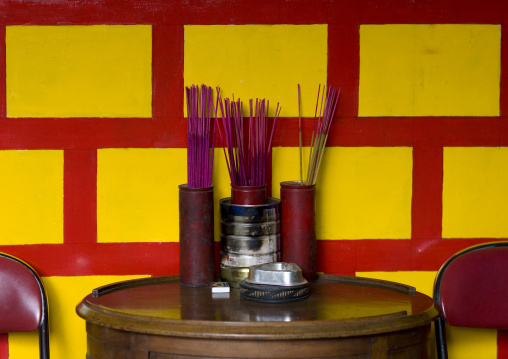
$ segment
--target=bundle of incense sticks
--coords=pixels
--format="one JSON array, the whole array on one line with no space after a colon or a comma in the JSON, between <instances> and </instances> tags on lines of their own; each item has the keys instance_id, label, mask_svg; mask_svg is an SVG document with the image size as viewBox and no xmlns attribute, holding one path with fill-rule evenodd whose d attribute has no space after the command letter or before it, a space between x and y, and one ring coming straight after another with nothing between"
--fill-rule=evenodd
<instances>
[{"instance_id":1,"label":"bundle of incense sticks","mask_svg":"<svg viewBox=\"0 0 508 359\"><path fill-rule=\"evenodd\" d=\"M305 183L309 185L315 185L322 160L329 132L333 119L340 93L340 88L338 90L331 86L329 86L327 94L325 86L321 92L321 85L319 85L314 119L314 123L311 141L307 177ZM301 138L302 134L300 107L300 85L298 85L299 126L300 165L300 170L301 182L303 185L302 142ZM319 106L319 117L317 112Z\"/></svg>"},{"instance_id":2,"label":"bundle of incense sticks","mask_svg":"<svg viewBox=\"0 0 508 359\"><path fill-rule=\"evenodd\" d=\"M187 112L187 186L190 188L206 188L212 186L213 154L214 148L215 126L211 116L214 112L213 99L213 89L204 85L198 86L192 85L190 88L186 86Z\"/></svg>"},{"instance_id":3,"label":"bundle of incense sticks","mask_svg":"<svg viewBox=\"0 0 508 359\"><path fill-rule=\"evenodd\" d=\"M232 185L241 186L258 186L266 184L266 174L271 152L273 136L278 116L280 115L281 108L277 102L272 127L269 131L269 119L268 115L269 101L264 100L249 100L250 114L248 125L244 127L243 104L239 98L237 101L226 98L222 101L219 88L217 86L217 100L216 109L220 108L221 114L221 120L216 116L218 122L223 125L218 125L218 130L222 144L230 179Z\"/></svg>"}]
</instances>

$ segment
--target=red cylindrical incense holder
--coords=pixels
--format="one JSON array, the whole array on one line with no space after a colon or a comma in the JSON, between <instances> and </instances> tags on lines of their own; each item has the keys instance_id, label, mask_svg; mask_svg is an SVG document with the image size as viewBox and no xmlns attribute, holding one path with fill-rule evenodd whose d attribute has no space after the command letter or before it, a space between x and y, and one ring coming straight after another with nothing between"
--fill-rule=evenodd
<instances>
[{"instance_id":1,"label":"red cylindrical incense holder","mask_svg":"<svg viewBox=\"0 0 508 359\"><path fill-rule=\"evenodd\" d=\"M179 186L179 219L180 241L180 283L189 286L205 286L214 280L214 219L213 186L206 188L201 188L191 189L185 184Z\"/></svg>"},{"instance_id":2,"label":"red cylindrical incense holder","mask_svg":"<svg viewBox=\"0 0 508 359\"><path fill-rule=\"evenodd\" d=\"M281 189L280 193L281 199L282 262L297 264L302 270L302 275L310 282L317 279L316 266L316 243L315 220L315 185L309 185L301 184L297 181L281 182Z\"/></svg>"},{"instance_id":3,"label":"red cylindrical incense holder","mask_svg":"<svg viewBox=\"0 0 508 359\"><path fill-rule=\"evenodd\" d=\"M231 192L231 204L236 205L262 205L266 203L266 185L256 186L240 186L232 185Z\"/></svg>"}]
</instances>

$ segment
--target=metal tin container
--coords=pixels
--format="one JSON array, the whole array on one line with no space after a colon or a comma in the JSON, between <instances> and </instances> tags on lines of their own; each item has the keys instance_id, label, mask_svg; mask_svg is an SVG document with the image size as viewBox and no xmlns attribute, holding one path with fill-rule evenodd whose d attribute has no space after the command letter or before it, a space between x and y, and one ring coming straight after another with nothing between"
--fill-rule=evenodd
<instances>
[{"instance_id":1,"label":"metal tin container","mask_svg":"<svg viewBox=\"0 0 508 359\"><path fill-rule=\"evenodd\" d=\"M222 256L221 267L248 267L259 264L268 263L274 262L280 260L280 253L274 252L274 253L254 255L250 254L223 253Z\"/></svg>"},{"instance_id":2,"label":"metal tin container","mask_svg":"<svg viewBox=\"0 0 508 359\"><path fill-rule=\"evenodd\" d=\"M238 287L240 281L246 278L248 274L248 267L259 264L275 262L280 260L281 237L280 232L280 200L268 197L265 204L259 205L240 205L231 203L231 198L225 198L220 201L221 221L221 277L233 287Z\"/></svg>"},{"instance_id":3,"label":"metal tin container","mask_svg":"<svg viewBox=\"0 0 508 359\"><path fill-rule=\"evenodd\" d=\"M222 220L221 223L221 233L230 235L247 236L256 236L269 235L273 234L280 233L280 220L255 223L231 222L230 221Z\"/></svg>"},{"instance_id":4,"label":"metal tin container","mask_svg":"<svg viewBox=\"0 0 508 359\"><path fill-rule=\"evenodd\" d=\"M221 248L225 253L232 254L236 253L237 254L258 255L269 254L279 251L280 247L281 238L280 234L269 235L265 236L245 236L227 235L221 234Z\"/></svg>"},{"instance_id":5,"label":"metal tin container","mask_svg":"<svg viewBox=\"0 0 508 359\"><path fill-rule=\"evenodd\" d=\"M221 219L231 222L256 223L262 222L275 221L280 219L280 205L281 201L279 199L268 197L265 204L261 205L236 205L231 203L231 198L225 198L220 200L220 205Z\"/></svg>"}]
</instances>

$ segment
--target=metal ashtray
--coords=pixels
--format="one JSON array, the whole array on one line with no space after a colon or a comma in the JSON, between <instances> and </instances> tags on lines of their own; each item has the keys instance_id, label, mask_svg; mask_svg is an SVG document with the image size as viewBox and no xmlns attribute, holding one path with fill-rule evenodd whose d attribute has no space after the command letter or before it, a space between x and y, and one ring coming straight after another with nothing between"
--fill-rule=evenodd
<instances>
[{"instance_id":1,"label":"metal ashtray","mask_svg":"<svg viewBox=\"0 0 508 359\"><path fill-rule=\"evenodd\" d=\"M250 267L248 276L244 281L251 284L258 284L282 286L295 286L307 284L307 280L302 276L302 272L299 266L293 263L277 262L269 263L252 266Z\"/></svg>"},{"instance_id":2,"label":"metal ashtray","mask_svg":"<svg viewBox=\"0 0 508 359\"><path fill-rule=\"evenodd\" d=\"M283 303L299 301L306 299L309 295L309 284L307 280L303 278L301 269L295 263L274 262L250 267L248 277L240 282L240 297L248 300L269 303Z\"/></svg>"}]
</instances>

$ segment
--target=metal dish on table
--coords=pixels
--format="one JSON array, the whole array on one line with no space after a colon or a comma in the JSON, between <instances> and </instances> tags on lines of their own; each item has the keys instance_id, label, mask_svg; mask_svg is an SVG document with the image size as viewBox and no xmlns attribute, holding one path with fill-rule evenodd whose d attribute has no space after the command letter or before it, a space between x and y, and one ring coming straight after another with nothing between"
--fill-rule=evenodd
<instances>
[{"instance_id":1,"label":"metal dish on table","mask_svg":"<svg viewBox=\"0 0 508 359\"><path fill-rule=\"evenodd\" d=\"M240 282L240 297L247 300L265 303L284 303L295 302L307 299L309 296L309 284L307 280L303 278L301 269L295 263L274 262L270 263L256 265L249 268L249 274L247 278Z\"/></svg>"},{"instance_id":2,"label":"metal dish on table","mask_svg":"<svg viewBox=\"0 0 508 359\"><path fill-rule=\"evenodd\" d=\"M251 284L256 284L280 286L288 287L305 285L309 282L304 278L303 278L301 269L295 263L275 262L272 263L268 263L252 266L250 267L248 276L245 280L246 283Z\"/></svg>"}]
</instances>

